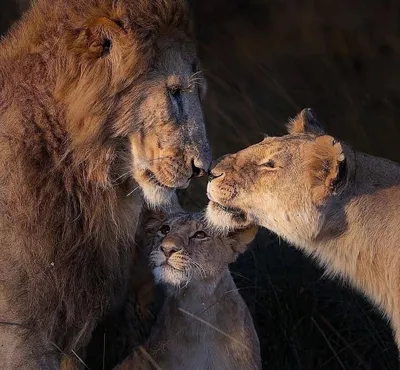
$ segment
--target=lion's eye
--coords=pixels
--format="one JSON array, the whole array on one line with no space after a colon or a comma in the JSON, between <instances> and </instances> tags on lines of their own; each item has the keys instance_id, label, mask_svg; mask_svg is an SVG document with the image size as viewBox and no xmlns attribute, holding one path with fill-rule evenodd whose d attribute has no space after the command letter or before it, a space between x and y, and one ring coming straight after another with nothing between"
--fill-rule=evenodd
<instances>
[{"instance_id":1,"label":"lion's eye","mask_svg":"<svg viewBox=\"0 0 400 370\"><path fill-rule=\"evenodd\" d=\"M163 235L167 235L170 231L170 227L167 225L163 225L160 229L160 233Z\"/></svg>"},{"instance_id":2,"label":"lion's eye","mask_svg":"<svg viewBox=\"0 0 400 370\"><path fill-rule=\"evenodd\" d=\"M181 87L177 85L173 85L168 88L169 92L172 97L177 98L181 95L182 91L182 89Z\"/></svg>"},{"instance_id":3,"label":"lion's eye","mask_svg":"<svg viewBox=\"0 0 400 370\"><path fill-rule=\"evenodd\" d=\"M103 47L104 53L108 53L107 54L110 52L112 45L112 43L110 39L105 39L103 42Z\"/></svg>"},{"instance_id":4,"label":"lion's eye","mask_svg":"<svg viewBox=\"0 0 400 370\"><path fill-rule=\"evenodd\" d=\"M263 164L263 166L269 168L273 169L276 168L276 165L274 161L273 160L269 160Z\"/></svg>"},{"instance_id":5,"label":"lion's eye","mask_svg":"<svg viewBox=\"0 0 400 370\"><path fill-rule=\"evenodd\" d=\"M203 239L207 238L207 234L203 231L197 231L192 237L192 238L199 239Z\"/></svg>"}]
</instances>

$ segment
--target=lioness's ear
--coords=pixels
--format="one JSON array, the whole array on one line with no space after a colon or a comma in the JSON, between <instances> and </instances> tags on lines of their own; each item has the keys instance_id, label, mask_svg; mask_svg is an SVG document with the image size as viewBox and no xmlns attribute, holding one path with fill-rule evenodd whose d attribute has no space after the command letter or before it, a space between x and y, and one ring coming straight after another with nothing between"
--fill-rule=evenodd
<instances>
[{"instance_id":1,"label":"lioness's ear","mask_svg":"<svg viewBox=\"0 0 400 370\"><path fill-rule=\"evenodd\" d=\"M235 231L230 234L230 236L232 240L232 247L235 252L239 253L243 253L246 251L247 247L254 239L258 231L259 227L257 226L251 226L251 227L241 230Z\"/></svg>"},{"instance_id":2,"label":"lioness's ear","mask_svg":"<svg viewBox=\"0 0 400 370\"><path fill-rule=\"evenodd\" d=\"M78 46L82 52L94 58L97 58L106 55L111 51L113 44L113 39L118 33L125 32L119 22L110 19L106 17L98 17L88 24L79 34L77 41Z\"/></svg>"},{"instance_id":3,"label":"lioness's ear","mask_svg":"<svg viewBox=\"0 0 400 370\"><path fill-rule=\"evenodd\" d=\"M342 145L332 137L327 135L324 135L316 138L314 143L306 154L308 162L308 174L312 192L313 202L320 206L329 195L336 195L345 182L347 174L346 158L343 152Z\"/></svg>"},{"instance_id":4,"label":"lioness's ear","mask_svg":"<svg viewBox=\"0 0 400 370\"><path fill-rule=\"evenodd\" d=\"M291 119L287 125L287 129L289 134L293 135L306 133L310 133L314 134L319 135L324 133L322 126L318 121L314 112L310 108L306 108L301 111L295 118Z\"/></svg>"}]
</instances>

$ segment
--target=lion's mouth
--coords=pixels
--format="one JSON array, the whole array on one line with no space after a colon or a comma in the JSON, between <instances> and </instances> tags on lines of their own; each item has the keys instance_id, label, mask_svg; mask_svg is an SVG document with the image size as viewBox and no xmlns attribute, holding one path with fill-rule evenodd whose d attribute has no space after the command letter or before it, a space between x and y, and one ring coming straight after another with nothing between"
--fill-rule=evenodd
<instances>
[{"instance_id":1,"label":"lion's mouth","mask_svg":"<svg viewBox=\"0 0 400 370\"><path fill-rule=\"evenodd\" d=\"M151 171L147 169L145 173L146 176L149 181L156 186L170 190L174 190L174 188L166 185L160 182L157 178L155 174Z\"/></svg>"},{"instance_id":2,"label":"lion's mouth","mask_svg":"<svg viewBox=\"0 0 400 370\"><path fill-rule=\"evenodd\" d=\"M214 201L213 202L216 207L224 211L225 212L230 214L237 219L244 221L246 220L246 213L240 209L238 208L231 207L225 206L221 204Z\"/></svg>"}]
</instances>

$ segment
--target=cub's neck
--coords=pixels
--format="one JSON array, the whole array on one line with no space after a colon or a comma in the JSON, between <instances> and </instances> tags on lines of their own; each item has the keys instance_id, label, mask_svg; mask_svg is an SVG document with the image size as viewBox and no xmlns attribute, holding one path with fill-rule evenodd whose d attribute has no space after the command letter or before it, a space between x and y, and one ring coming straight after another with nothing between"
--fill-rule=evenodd
<instances>
[{"instance_id":1,"label":"cub's neck","mask_svg":"<svg viewBox=\"0 0 400 370\"><path fill-rule=\"evenodd\" d=\"M229 292L236 287L230 273L228 267L216 277L210 278L209 280L195 281L190 282L187 287L180 289L168 290L165 305L164 303L166 309L168 305L171 308L184 310L193 313L200 313L206 309L210 312L215 312L215 310L221 308L224 302L224 296Z\"/></svg>"}]
</instances>

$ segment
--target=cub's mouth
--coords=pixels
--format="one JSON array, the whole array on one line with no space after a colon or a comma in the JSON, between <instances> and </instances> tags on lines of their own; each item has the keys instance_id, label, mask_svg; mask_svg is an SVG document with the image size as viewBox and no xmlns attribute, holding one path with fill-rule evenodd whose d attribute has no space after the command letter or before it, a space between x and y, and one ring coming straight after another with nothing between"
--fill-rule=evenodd
<instances>
[{"instance_id":1,"label":"cub's mouth","mask_svg":"<svg viewBox=\"0 0 400 370\"><path fill-rule=\"evenodd\" d=\"M153 268L152 272L156 283L165 284L175 286L179 286L188 282L188 277L186 273L182 270L174 267L170 264L164 263L159 266Z\"/></svg>"}]
</instances>

